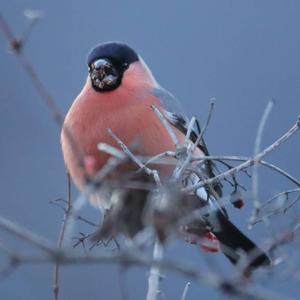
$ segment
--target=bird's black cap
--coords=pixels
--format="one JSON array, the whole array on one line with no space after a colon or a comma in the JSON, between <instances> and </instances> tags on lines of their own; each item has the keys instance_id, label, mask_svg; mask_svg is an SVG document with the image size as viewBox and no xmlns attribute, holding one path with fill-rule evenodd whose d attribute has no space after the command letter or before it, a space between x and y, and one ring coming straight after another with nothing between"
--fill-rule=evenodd
<instances>
[{"instance_id":1,"label":"bird's black cap","mask_svg":"<svg viewBox=\"0 0 300 300\"><path fill-rule=\"evenodd\" d=\"M108 42L106 43L100 44L93 48L88 55L87 59L87 63L89 66L96 60L100 58L109 58L116 62L120 64L125 64L129 65L134 62L139 60L137 53L131 48L127 45L123 43L117 42Z\"/></svg>"}]
</instances>

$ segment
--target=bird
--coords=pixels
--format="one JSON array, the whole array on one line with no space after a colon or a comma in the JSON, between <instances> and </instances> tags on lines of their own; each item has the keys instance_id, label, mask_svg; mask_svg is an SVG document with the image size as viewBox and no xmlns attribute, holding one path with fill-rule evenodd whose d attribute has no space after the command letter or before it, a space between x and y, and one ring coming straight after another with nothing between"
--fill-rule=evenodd
<instances>
[{"instance_id":1,"label":"bird","mask_svg":"<svg viewBox=\"0 0 300 300\"><path fill-rule=\"evenodd\" d=\"M163 115L181 143L183 142L190 122L183 112L178 100L169 92L160 86L142 57L131 47L121 42L106 42L95 46L89 53L87 57L88 76L82 90L72 104L65 118L61 134L62 151L66 167L73 181L79 190L83 190L92 175L102 169L107 164L111 154L99 152L98 143L104 143L120 149L117 142L108 133L108 128L127 146L135 145L133 149L134 154L148 157L152 157L166 151L176 151L176 147L168 131L161 121L153 112L153 107L157 108ZM189 195L181 195L177 201L177 209L183 211L190 211L207 205L216 207L212 213L208 213L205 218L187 225L186 233L207 236L212 240L219 240L221 251L236 265L243 256L252 257L249 261L249 269L271 264L269 256L231 222L225 208L220 205L217 200L222 194L222 185L218 181L212 188L211 194L204 187ZM142 212L146 206L149 191L139 189L129 192L125 189L120 192L116 188L112 188L97 200L99 205L109 212L102 228L101 235L106 236L111 233L125 232L132 237L139 232L144 225ZM129 174L133 174L131 178L138 178L144 182L150 182L149 176L137 172L130 167L118 168L111 174L111 178L121 178ZM205 162L204 166L198 168L206 178L214 177L213 164L210 160ZM197 155L209 155L207 147L202 137L197 147ZM170 168L162 165L156 168L164 179L170 175ZM195 143L202 130L198 127L192 129L190 136L191 141ZM118 203L114 202L117 194L120 199ZM178 214L175 208L173 217ZM86 161L90 167L87 172ZM193 183L196 179L190 178Z\"/></svg>"}]
</instances>

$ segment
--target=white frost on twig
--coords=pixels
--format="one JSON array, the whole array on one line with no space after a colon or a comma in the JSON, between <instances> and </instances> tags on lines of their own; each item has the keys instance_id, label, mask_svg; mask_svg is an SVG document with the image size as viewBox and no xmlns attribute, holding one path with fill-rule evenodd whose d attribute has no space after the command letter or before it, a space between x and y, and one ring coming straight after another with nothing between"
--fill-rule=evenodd
<instances>
[{"instance_id":1,"label":"white frost on twig","mask_svg":"<svg viewBox=\"0 0 300 300\"><path fill-rule=\"evenodd\" d=\"M149 275L148 280L148 289L147 293L146 300L156 300L159 293L160 292L159 285L161 278L160 270L159 265L152 265ZM153 260L157 261L161 261L163 258L163 247L161 243L157 240L154 245L153 252Z\"/></svg>"},{"instance_id":2,"label":"white frost on twig","mask_svg":"<svg viewBox=\"0 0 300 300\"><path fill-rule=\"evenodd\" d=\"M192 283L188 282L187 283L185 286L180 300L186 300L188 291L191 284Z\"/></svg>"},{"instance_id":3,"label":"white frost on twig","mask_svg":"<svg viewBox=\"0 0 300 300\"><path fill-rule=\"evenodd\" d=\"M259 212L260 206L260 202L258 192L258 169L259 163L255 162L253 167L252 176L252 182L253 204L253 209L250 217L248 223L249 227L251 228ZM274 100L270 100L267 104L265 109L258 127L258 129L255 141L254 152L254 157L256 157L260 151L261 147L262 137L265 126L274 104Z\"/></svg>"},{"instance_id":4,"label":"white frost on twig","mask_svg":"<svg viewBox=\"0 0 300 300\"><path fill-rule=\"evenodd\" d=\"M251 166L260 162L265 156L273 151L277 148L283 143L287 140L299 130L300 126L300 120L298 117L296 124L295 124L285 133L273 143L255 156L254 158L250 158L250 159L231 169L216 176L200 182L201 183L194 184L194 185L183 189L183 192L190 192L195 190L206 185L210 185L220 180L222 180L231 176L250 167Z\"/></svg>"}]
</instances>

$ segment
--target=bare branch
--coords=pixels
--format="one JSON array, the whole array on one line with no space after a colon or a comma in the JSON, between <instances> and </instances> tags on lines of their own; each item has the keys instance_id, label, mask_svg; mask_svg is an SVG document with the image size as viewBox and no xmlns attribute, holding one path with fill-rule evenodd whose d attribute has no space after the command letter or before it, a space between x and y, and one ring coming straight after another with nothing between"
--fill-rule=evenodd
<instances>
[{"instance_id":1,"label":"bare branch","mask_svg":"<svg viewBox=\"0 0 300 300\"><path fill-rule=\"evenodd\" d=\"M29 23L25 29L21 38L20 39L23 48L26 43L34 27L41 18L42 17L42 13L41 11L33 10L28 10L28 9L24 11L25 18L26 17L29 21Z\"/></svg>"},{"instance_id":2,"label":"bare branch","mask_svg":"<svg viewBox=\"0 0 300 300\"><path fill-rule=\"evenodd\" d=\"M218 181L231 176L254 165L255 164L259 163L266 155L273 151L277 148L294 134L299 130L300 126L300 117L298 117L297 121L288 131L272 144L261 152L256 156L231 169L214 177L200 182L192 186L184 188L183 191L186 192L190 192L195 190L206 185L210 185Z\"/></svg>"},{"instance_id":3,"label":"bare branch","mask_svg":"<svg viewBox=\"0 0 300 300\"><path fill-rule=\"evenodd\" d=\"M129 149L121 140L120 138L115 135L111 129L108 129L108 132L111 137L115 140L124 152L134 163L138 165L140 169L144 170L148 175L152 176L158 186L161 186L161 183L158 172L159 171L151 169L145 166Z\"/></svg>"},{"instance_id":4,"label":"bare branch","mask_svg":"<svg viewBox=\"0 0 300 300\"><path fill-rule=\"evenodd\" d=\"M77 216L77 219L89 225L94 227L98 227L99 225L81 216Z\"/></svg>"},{"instance_id":5,"label":"bare branch","mask_svg":"<svg viewBox=\"0 0 300 300\"><path fill-rule=\"evenodd\" d=\"M176 157L176 153L172 151L166 151L150 158L140 158L145 164L145 166L151 164L175 164L175 160L174 162L172 162L169 160L162 160L165 158L174 158Z\"/></svg>"},{"instance_id":6,"label":"bare branch","mask_svg":"<svg viewBox=\"0 0 300 300\"><path fill-rule=\"evenodd\" d=\"M247 161L251 159L250 157L242 156L225 156L221 155L219 156L215 156L209 155L211 156L207 156L201 157L203 156L192 158L192 161L211 160L215 160L219 161L223 160L238 161ZM275 165L265 161L261 160L262 161L256 162L258 163L273 170L282 175L288 179L296 185L300 187L300 181L282 169Z\"/></svg>"},{"instance_id":7,"label":"bare branch","mask_svg":"<svg viewBox=\"0 0 300 300\"><path fill-rule=\"evenodd\" d=\"M51 114L53 118L57 125L61 128L67 139L70 143L76 155L76 162L78 166L86 176L84 165L84 156L82 150L79 146L77 142L74 138L69 129L63 126L64 118L54 100L46 88L42 80L41 80L33 66L27 58L23 54L21 50L24 45L23 41L15 37L10 27L2 15L0 13L0 29L2 30L17 58L19 63L27 75L30 79L35 89ZM34 22L32 19L31 22L35 23L37 19L36 17Z\"/></svg>"},{"instance_id":8,"label":"bare branch","mask_svg":"<svg viewBox=\"0 0 300 300\"><path fill-rule=\"evenodd\" d=\"M51 255L57 254L56 247L56 246L46 239L37 235L26 229L14 223L7 219L2 216L0 216L0 229L6 231L12 235L17 237L35 246Z\"/></svg>"},{"instance_id":9,"label":"bare branch","mask_svg":"<svg viewBox=\"0 0 300 300\"><path fill-rule=\"evenodd\" d=\"M172 178L175 182L180 179L184 171L188 165L191 161L192 156L194 153L199 144L202 139L205 132L207 128L211 118L214 106L214 102L213 99L211 99L209 111L208 115L204 128L203 128L198 136L196 141L191 147L188 151L188 153L185 159L182 164L177 167L176 168L173 173ZM189 127L191 127L191 123L193 123L191 121Z\"/></svg>"},{"instance_id":10,"label":"bare branch","mask_svg":"<svg viewBox=\"0 0 300 300\"><path fill-rule=\"evenodd\" d=\"M289 194L294 193L300 193L300 188L295 188L297 189L293 189L287 190L283 192L281 192L275 195L268 200L260 206L262 207L260 208L263 208L272 202L273 200L282 196L286 196L286 198Z\"/></svg>"},{"instance_id":11,"label":"bare branch","mask_svg":"<svg viewBox=\"0 0 300 300\"><path fill-rule=\"evenodd\" d=\"M257 285L250 284L246 285L243 283L225 279L216 273L206 270L200 273L199 268L195 269L182 264L160 259L151 259L139 252L135 249L123 251L111 254L106 253L95 255L86 254L85 256L74 254L70 251L67 253L62 252L59 248L53 248L53 246L47 242L43 247L43 251L52 255L32 256L17 255L15 258L18 264L33 264L56 263L63 265L95 264L98 263L115 263L123 265L132 265L155 266L162 270L166 270L179 273L192 278L210 286L232 295L243 297L250 299L262 300L273 299L289 299L287 298L276 294ZM40 237L36 238L35 234L31 233L29 238L25 235L28 242L35 245L41 241L45 241L45 239ZM19 236L19 230L15 230L11 232L14 235ZM19 225L14 225L13 228L19 228Z\"/></svg>"},{"instance_id":12,"label":"bare branch","mask_svg":"<svg viewBox=\"0 0 300 300\"><path fill-rule=\"evenodd\" d=\"M160 270L158 265L152 265L150 271L148 279L148 290L146 298L146 300L156 300L159 293L160 292L159 285L161 278ZM163 257L163 247L158 240L157 240L154 245L153 254L153 260L157 261L161 261Z\"/></svg>"},{"instance_id":13,"label":"bare branch","mask_svg":"<svg viewBox=\"0 0 300 300\"><path fill-rule=\"evenodd\" d=\"M104 152L121 160L124 159L125 155L123 151L121 151L118 149L108 144L104 143L99 143L98 145L98 149L103 152Z\"/></svg>"},{"instance_id":14,"label":"bare branch","mask_svg":"<svg viewBox=\"0 0 300 300\"><path fill-rule=\"evenodd\" d=\"M154 112L157 116L161 122L162 123L169 134L173 142L177 149L179 145L179 143L178 139L173 129L162 113L156 106L152 105L151 107Z\"/></svg>"},{"instance_id":15,"label":"bare branch","mask_svg":"<svg viewBox=\"0 0 300 300\"><path fill-rule=\"evenodd\" d=\"M296 204L300 200L300 196L299 196L295 198L291 203L284 207L273 210L272 212L259 218L258 217L256 214L255 219L253 219L251 224L252 226L258 224L256 223L266 222L266 220L276 215L283 213L283 214L285 213Z\"/></svg>"},{"instance_id":16,"label":"bare branch","mask_svg":"<svg viewBox=\"0 0 300 300\"><path fill-rule=\"evenodd\" d=\"M199 268L194 268L178 262L174 262L166 260L155 259L151 259L141 253L134 251L122 251L112 254L105 253L94 255L87 254L83 256L70 253L63 255L58 251L58 255L46 256L22 256L18 257L21 264L41 264L57 262L57 261L62 265L98 264L101 263L111 263L124 265L157 266L161 269L171 272L175 272L197 280L199 282L220 290L226 294L238 297L243 297L247 299L264 300L288 300L289 298L266 289L260 286L255 284L232 280L228 279L224 279L220 274L207 270L199 271Z\"/></svg>"},{"instance_id":17,"label":"bare branch","mask_svg":"<svg viewBox=\"0 0 300 300\"><path fill-rule=\"evenodd\" d=\"M248 222L250 226L251 226L253 222L256 218L259 212L260 204L261 206L258 193L258 165L256 162L253 166L252 175L252 182L253 204L253 209ZM270 100L267 104L266 108L265 109L260 122L259 125L255 142L254 151L254 157L256 157L260 151L261 147L262 137L265 126L274 104L274 100Z\"/></svg>"},{"instance_id":18,"label":"bare branch","mask_svg":"<svg viewBox=\"0 0 300 300\"><path fill-rule=\"evenodd\" d=\"M68 217L69 219L69 213L70 215L72 205L71 204L71 180L70 175L71 174L67 173L67 202L64 215L58 239L58 243L57 244L58 248L62 248L67 222ZM58 300L59 298L59 264L60 263L56 262L54 267L53 276L53 300Z\"/></svg>"},{"instance_id":19,"label":"bare branch","mask_svg":"<svg viewBox=\"0 0 300 300\"><path fill-rule=\"evenodd\" d=\"M191 284L190 282L186 282L188 283L186 284L184 289L183 292L182 297L181 295L181 300L186 300L187 295L189 288Z\"/></svg>"},{"instance_id":20,"label":"bare branch","mask_svg":"<svg viewBox=\"0 0 300 300\"><path fill-rule=\"evenodd\" d=\"M161 182L157 170L150 169L140 162L139 160L128 148L112 131L111 129L108 129L108 132L110 135L118 144L124 152L124 153L128 155L133 162L134 162L149 175L153 176L155 181L158 186L161 186ZM158 266L152 266L150 272L148 280L148 290L146 300L156 300L159 290L160 272ZM156 241L154 245L153 256L154 259L161 259L163 255L163 248L159 241Z\"/></svg>"},{"instance_id":21,"label":"bare branch","mask_svg":"<svg viewBox=\"0 0 300 300\"><path fill-rule=\"evenodd\" d=\"M184 147L188 147L188 143L190 142L190 137L195 125L196 121L196 117L194 116L193 116L190 121L188 126L186 136L185 135Z\"/></svg>"}]
</instances>

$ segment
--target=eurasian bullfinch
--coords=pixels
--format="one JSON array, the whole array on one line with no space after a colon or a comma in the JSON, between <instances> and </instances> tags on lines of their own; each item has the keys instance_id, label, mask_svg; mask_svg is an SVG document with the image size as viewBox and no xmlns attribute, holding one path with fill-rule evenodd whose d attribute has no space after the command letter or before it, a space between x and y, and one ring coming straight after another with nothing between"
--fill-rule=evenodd
<instances>
[{"instance_id":1,"label":"eurasian bullfinch","mask_svg":"<svg viewBox=\"0 0 300 300\"><path fill-rule=\"evenodd\" d=\"M74 182L81 191L85 184L84 170L78 162L78 147L84 157L91 160L95 172L99 171L108 161L109 155L99 151L97 144L104 143L120 148L107 132L108 128L128 146L134 145L135 153L149 157L168 151L176 151L175 146L169 134L160 120L152 111L151 106L155 106L164 114L180 141L184 141L188 120L180 112L173 96L160 86L143 60L133 49L124 43L114 42L108 42L99 45L92 49L87 58L87 62L89 75L82 90L73 103L66 116L61 137L63 154L66 166ZM204 222L211 228L206 234L216 236L220 243L221 249L234 264L239 260L241 253L254 257L249 262L251 268L270 263L268 256L261 250L233 224L229 220L225 209L220 207ZM142 198L147 198L147 192L143 190L137 190L129 196L122 198L123 205L119 212L123 213L123 227L133 222L128 234L132 236L143 226L141 211L145 205ZM204 168L198 169L209 177L213 177L212 163L208 161ZM198 146L197 155L208 155L207 149L203 140ZM215 192L209 197L214 198L221 194L221 184L216 184L213 188ZM120 177L127 169L122 167L112 175L116 178ZM203 200L203 187L201 192L196 191L197 201ZM195 141L199 133L195 129L191 135L191 140ZM131 203L135 203L134 209L124 212ZM162 175L168 172L162 167L157 167ZM190 226L190 231L193 232L192 228L197 222ZM203 227L202 220L198 225ZM203 228L198 232L204 232ZM73 137L71 142L69 136Z\"/></svg>"}]
</instances>

